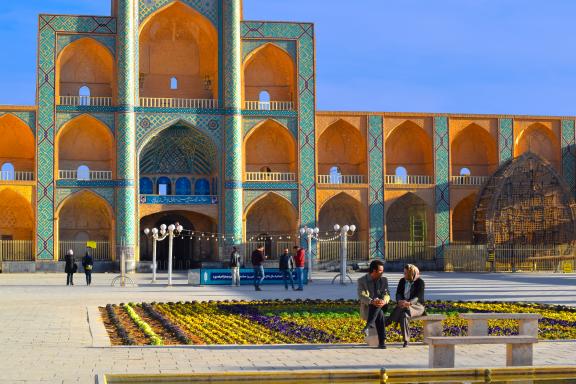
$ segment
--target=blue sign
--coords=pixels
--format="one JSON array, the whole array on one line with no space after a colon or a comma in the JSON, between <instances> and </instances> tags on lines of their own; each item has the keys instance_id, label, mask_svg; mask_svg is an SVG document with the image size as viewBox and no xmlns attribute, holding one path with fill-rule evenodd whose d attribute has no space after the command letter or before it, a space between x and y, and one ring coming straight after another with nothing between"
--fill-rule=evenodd
<instances>
[{"instance_id":1,"label":"blue sign","mask_svg":"<svg viewBox=\"0 0 576 384\"><path fill-rule=\"evenodd\" d=\"M231 269L201 269L200 278L200 285L232 285L232 274ZM262 285L279 285L284 284L283 274L278 268L269 268L265 270L265 277ZM254 285L254 270L250 268L240 269L240 279L241 285ZM304 284L308 284L308 270L304 269ZM297 285L297 276L295 271L293 271L293 277L295 285Z\"/></svg>"},{"instance_id":2,"label":"blue sign","mask_svg":"<svg viewBox=\"0 0 576 384\"><path fill-rule=\"evenodd\" d=\"M218 204L218 196L209 196L193 195L189 196L183 195L140 195L140 204L151 204L174 205L213 205Z\"/></svg>"}]
</instances>

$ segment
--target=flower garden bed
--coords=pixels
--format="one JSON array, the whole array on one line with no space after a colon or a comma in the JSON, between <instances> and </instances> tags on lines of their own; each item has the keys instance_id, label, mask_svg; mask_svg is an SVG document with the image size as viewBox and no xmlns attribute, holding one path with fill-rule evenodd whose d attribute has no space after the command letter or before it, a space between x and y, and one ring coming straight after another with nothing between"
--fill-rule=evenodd
<instances>
[{"instance_id":1,"label":"flower garden bed","mask_svg":"<svg viewBox=\"0 0 576 384\"><path fill-rule=\"evenodd\" d=\"M154 303L110 305L100 309L103 320L113 345L182 345L285 344L316 344L363 343L363 337L361 332L364 322L359 318L358 302L351 300L326 301L322 300L247 301ZM467 335L467 324L456 314L469 312L480 313L540 313L543 317L539 322L539 339L546 340L576 339L576 308L533 304L490 302L458 302L436 301L427 303L427 314L441 313L449 316L444 323L444 334L448 336ZM489 321L489 335L513 335L518 333L518 322L511 320ZM414 320L411 324L411 341L422 341L422 323ZM389 342L399 342L401 338L398 327L389 326L387 332Z\"/></svg>"}]
</instances>

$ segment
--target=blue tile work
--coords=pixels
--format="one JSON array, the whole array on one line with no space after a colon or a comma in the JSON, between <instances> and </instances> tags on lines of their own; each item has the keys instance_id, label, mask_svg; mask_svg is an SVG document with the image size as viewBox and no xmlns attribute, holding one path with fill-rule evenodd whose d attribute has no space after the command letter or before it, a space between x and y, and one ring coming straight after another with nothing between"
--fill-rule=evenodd
<instances>
[{"instance_id":1,"label":"blue tile work","mask_svg":"<svg viewBox=\"0 0 576 384\"><path fill-rule=\"evenodd\" d=\"M268 120L273 120L285 127L290 131L290 132L296 141L298 137L298 120L295 118L277 118L273 119L251 118L243 118L243 136L246 137L255 126Z\"/></svg>"},{"instance_id":2,"label":"blue tile work","mask_svg":"<svg viewBox=\"0 0 576 384\"><path fill-rule=\"evenodd\" d=\"M63 187L71 187L88 188L105 187L109 188L118 187L134 187L135 185L133 180L57 180L56 185L58 188Z\"/></svg>"},{"instance_id":3,"label":"blue tile work","mask_svg":"<svg viewBox=\"0 0 576 384\"><path fill-rule=\"evenodd\" d=\"M449 245L450 237L450 207L449 184L449 129L448 118L443 116L438 116L434 118L434 142L435 164L435 236L436 256L439 261L443 260L445 246Z\"/></svg>"},{"instance_id":4,"label":"blue tile work","mask_svg":"<svg viewBox=\"0 0 576 384\"><path fill-rule=\"evenodd\" d=\"M572 198L576 198L576 143L575 120L562 120L561 127L562 157L562 174L568 185L572 194Z\"/></svg>"},{"instance_id":5,"label":"blue tile work","mask_svg":"<svg viewBox=\"0 0 576 384\"><path fill-rule=\"evenodd\" d=\"M218 28L218 6L219 0L178 0L181 2L189 6L212 22L215 27ZM139 17L140 23L144 23L149 16L163 8L177 1L173 0L156 0L152 1L144 0L139 0L140 3L139 8Z\"/></svg>"},{"instance_id":6,"label":"blue tile work","mask_svg":"<svg viewBox=\"0 0 576 384\"><path fill-rule=\"evenodd\" d=\"M300 169L299 173L301 182L300 186L299 207L301 224L311 227L316 227L316 188L315 183L316 179L315 160L315 100L314 27L311 23L295 23L244 21L241 26L242 39L292 39L296 41L298 59L297 64L298 77L299 113L298 119L299 129L299 143Z\"/></svg>"},{"instance_id":7,"label":"blue tile work","mask_svg":"<svg viewBox=\"0 0 576 384\"><path fill-rule=\"evenodd\" d=\"M57 112L56 117L56 133L67 123L80 116L85 115L85 113L65 113ZM98 120L107 126L114 135L115 128L115 115L112 113L95 113L91 114L88 114Z\"/></svg>"},{"instance_id":8,"label":"blue tile work","mask_svg":"<svg viewBox=\"0 0 576 384\"><path fill-rule=\"evenodd\" d=\"M1 117L8 114L12 115L18 118L24 122L31 130L35 135L36 129L36 113L33 111L2 111L0 108L0 117Z\"/></svg>"},{"instance_id":9,"label":"blue tile work","mask_svg":"<svg viewBox=\"0 0 576 384\"><path fill-rule=\"evenodd\" d=\"M383 163L384 165L383 118L380 116L368 116L368 146L369 168L369 202L370 224L369 254L371 258L378 258L383 259L385 255L384 226L384 190Z\"/></svg>"},{"instance_id":10,"label":"blue tile work","mask_svg":"<svg viewBox=\"0 0 576 384\"><path fill-rule=\"evenodd\" d=\"M509 118L500 118L499 121L499 141L498 139L499 147L499 163L502 164L513 158L514 143L513 124L513 119Z\"/></svg>"},{"instance_id":11,"label":"blue tile work","mask_svg":"<svg viewBox=\"0 0 576 384\"><path fill-rule=\"evenodd\" d=\"M55 63L58 33L79 33L107 35L114 35L116 31L116 19L111 17L42 15L40 15L39 20L39 39L37 82L38 108L36 140L37 144L37 192L36 196L37 214L37 229L36 238L37 260L54 260L54 211L55 199L54 176L54 165L55 105Z\"/></svg>"},{"instance_id":12,"label":"blue tile work","mask_svg":"<svg viewBox=\"0 0 576 384\"><path fill-rule=\"evenodd\" d=\"M243 189L250 189L255 190L259 189L266 190L298 190L299 186L298 183L293 183L271 182L245 182L241 184Z\"/></svg>"},{"instance_id":13,"label":"blue tile work","mask_svg":"<svg viewBox=\"0 0 576 384\"><path fill-rule=\"evenodd\" d=\"M245 39L242 41L243 57L243 62L253 52L259 48L267 44L273 44L285 51L291 56L295 62L297 58L296 40L285 40L255 39Z\"/></svg>"},{"instance_id":14,"label":"blue tile work","mask_svg":"<svg viewBox=\"0 0 576 384\"><path fill-rule=\"evenodd\" d=\"M175 195L166 196L150 195L141 195L139 200L140 204L150 204L173 205L215 205L219 202L217 196L211 196Z\"/></svg>"},{"instance_id":15,"label":"blue tile work","mask_svg":"<svg viewBox=\"0 0 576 384\"><path fill-rule=\"evenodd\" d=\"M70 44L83 38L87 38L86 34L63 34L58 36L57 41L57 54L60 54L63 49ZM115 36L100 36L97 35L88 37L98 42L107 48L113 56L115 56L116 48L116 40Z\"/></svg>"},{"instance_id":16,"label":"blue tile work","mask_svg":"<svg viewBox=\"0 0 576 384\"><path fill-rule=\"evenodd\" d=\"M264 195L270 193L269 191L263 190L244 190L244 211L249 206L257 199ZM287 200L292 204L296 210L298 206L298 190L278 190L273 192L271 192L281 196Z\"/></svg>"},{"instance_id":17,"label":"blue tile work","mask_svg":"<svg viewBox=\"0 0 576 384\"><path fill-rule=\"evenodd\" d=\"M95 188L91 187L87 188L81 187L83 188L57 188L56 193L56 200L55 207L59 207L66 198L73 194L84 191L88 190L101 197L109 203L111 207L114 207L115 202L114 199L114 189L110 188Z\"/></svg>"}]
</instances>

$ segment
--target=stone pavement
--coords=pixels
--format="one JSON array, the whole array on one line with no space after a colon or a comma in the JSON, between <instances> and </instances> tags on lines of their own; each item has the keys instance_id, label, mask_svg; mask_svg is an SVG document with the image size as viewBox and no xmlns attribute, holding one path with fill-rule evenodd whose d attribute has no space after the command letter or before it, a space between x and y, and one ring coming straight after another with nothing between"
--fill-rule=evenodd
<instances>
[{"instance_id":1,"label":"stone pavement","mask_svg":"<svg viewBox=\"0 0 576 384\"><path fill-rule=\"evenodd\" d=\"M428 349L425 345L414 345L406 349L394 345L386 350L370 350L358 345L284 346L212 346L190 347L92 347L93 340L87 318L87 309L111 303L153 301L298 298L355 298L355 286L330 285L332 274L322 274L303 292L285 291L281 286L265 286L263 292L256 292L249 286L237 288L227 287L187 287L185 275L177 275L176 285L170 288L165 287L162 281L156 285L149 284L149 275L134 275L140 286L133 288L109 287L113 274L95 274L92 287L83 286L83 275L76 274L76 287L62 286L65 274L40 274L0 275L0 383L94 383L95 374L104 373L181 373L215 371L360 368L365 369L427 367ZM427 283L427 297L431 299L524 301L576 305L576 275L546 274L457 274L427 273L422 276ZM505 345L483 346L457 348L456 363L458 367L490 367L505 366ZM535 348L535 365L574 365L573 358L576 354L576 341L538 343ZM401 274L388 274L391 287L395 287Z\"/></svg>"}]
</instances>

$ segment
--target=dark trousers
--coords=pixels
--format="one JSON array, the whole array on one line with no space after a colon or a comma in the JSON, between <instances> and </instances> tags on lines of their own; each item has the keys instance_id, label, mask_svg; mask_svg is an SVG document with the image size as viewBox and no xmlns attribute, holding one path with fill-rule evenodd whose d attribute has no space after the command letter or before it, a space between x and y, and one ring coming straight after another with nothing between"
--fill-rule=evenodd
<instances>
[{"instance_id":1,"label":"dark trousers","mask_svg":"<svg viewBox=\"0 0 576 384\"><path fill-rule=\"evenodd\" d=\"M73 285L73 273L69 272L67 274L67 285Z\"/></svg>"},{"instance_id":2,"label":"dark trousers","mask_svg":"<svg viewBox=\"0 0 576 384\"><path fill-rule=\"evenodd\" d=\"M295 288L294 283L293 275L291 270L281 270L281 271L283 275L283 279L285 286L286 290L288 287L288 279L293 289Z\"/></svg>"},{"instance_id":3,"label":"dark trousers","mask_svg":"<svg viewBox=\"0 0 576 384\"><path fill-rule=\"evenodd\" d=\"M379 308L373 305L369 305L369 311L366 326L368 328L376 327L377 333L378 335L379 345L384 345L386 340L385 322L385 318L383 308Z\"/></svg>"},{"instance_id":4,"label":"dark trousers","mask_svg":"<svg viewBox=\"0 0 576 384\"><path fill-rule=\"evenodd\" d=\"M91 281L92 281L91 277L91 273L93 272L89 271L85 271L86 281L87 285L91 285Z\"/></svg>"}]
</instances>

